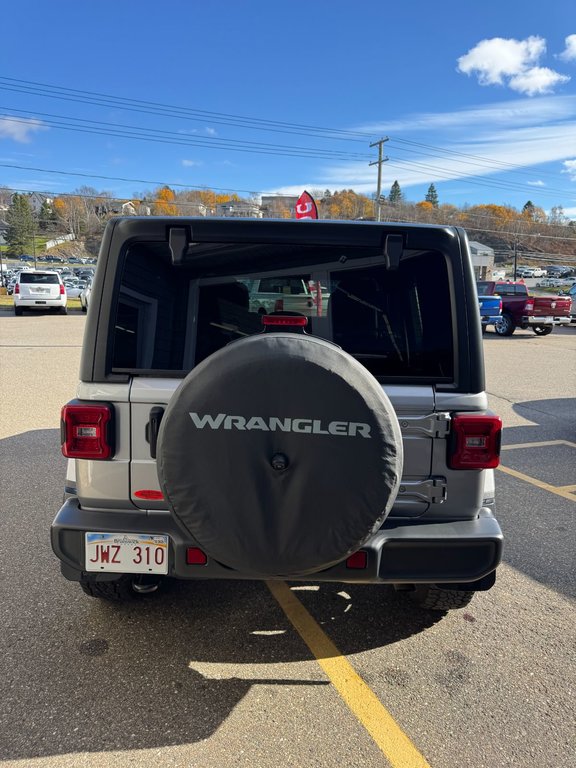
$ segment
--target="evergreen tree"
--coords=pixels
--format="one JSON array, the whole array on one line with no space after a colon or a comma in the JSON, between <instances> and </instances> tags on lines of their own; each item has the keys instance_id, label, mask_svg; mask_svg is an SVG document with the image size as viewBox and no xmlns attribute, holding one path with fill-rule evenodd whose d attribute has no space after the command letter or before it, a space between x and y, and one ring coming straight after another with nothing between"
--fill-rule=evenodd
<instances>
[{"instance_id":1,"label":"evergreen tree","mask_svg":"<svg viewBox=\"0 0 576 768\"><path fill-rule=\"evenodd\" d=\"M7 245L7 253L19 257L33 249L34 225L33 213L28 199L26 195L15 193L12 198L11 204L8 210L6 218L8 225L5 237Z\"/></svg>"},{"instance_id":2,"label":"evergreen tree","mask_svg":"<svg viewBox=\"0 0 576 768\"><path fill-rule=\"evenodd\" d=\"M40 231L53 231L57 222L57 216L51 204L47 200L43 200L41 208L38 217L38 223Z\"/></svg>"},{"instance_id":3,"label":"evergreen tree","mask_svg":"<svg viewBox=\"0 0 576 768\"><path fill-rule=\"evenodd\" d=\"M392 185L390 191L388 200L391 205L399 204L404 200L403 195L399 184L397 180L395 180Z\"/></svg>"},{"instance_id":4,"label":"evergreen tree","mask_svg":"<svg viewBox=\"0 0 576 768\"><path fill-rule=\"evenodd\" d=\"M528 200L525 204L522 209L522 214L524 214L530 217L534 214L535 206L531 200Z\"/></svg>"},{"instance_id":5,"label":"evergreen tree","mask_svg":"<svg viewBox=\"0 0 576 768\"><path fill-rule=\"evenodd\" d=\"M435 187L433 183L431 183L426 194L425 201L430 203L436 208L438 207L439 203L438 195Z\"/></svg>"}]
</instances>

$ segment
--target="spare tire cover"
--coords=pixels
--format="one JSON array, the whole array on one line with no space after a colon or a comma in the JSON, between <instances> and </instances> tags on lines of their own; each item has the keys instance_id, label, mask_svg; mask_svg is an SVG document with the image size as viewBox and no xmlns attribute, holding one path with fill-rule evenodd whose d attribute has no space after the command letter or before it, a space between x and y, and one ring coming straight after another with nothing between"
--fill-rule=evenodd
<instances>
[{"instance_id":1,"label":"spare tire cover","mask_svg":"<svg viewBox=\"0 0 576 768\"><path fill-rule=\"evenodd\" d=\"M398 422L391 403L374 377L355 359L328 341L300 334L282 333L253 336L234 342L210 356L189 373L171 399L162 420L158 438L157 463L160 485L171 509L199 545L212 558L230 568L252 576L284 576L308 574L329 567L360 548L385 519L395 499L402 474L402 442Z\"/></svg>"}]
</instances>

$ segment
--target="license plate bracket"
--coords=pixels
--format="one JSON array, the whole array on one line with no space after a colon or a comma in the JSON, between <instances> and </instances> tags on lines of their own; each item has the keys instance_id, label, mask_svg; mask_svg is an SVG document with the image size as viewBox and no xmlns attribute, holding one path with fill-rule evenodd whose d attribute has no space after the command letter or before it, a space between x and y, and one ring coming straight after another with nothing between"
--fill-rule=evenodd
<instances>
[{"instance_id":1,"label":"license plate bracket","mask_svg":"<svg viewBox=\"0 0 576 768\"><path fill-rule=\"evenodd\" d=\"M85 571L90 572L139 573L166 575L168 571L168 536L160 534L85 532Z\"/></svg>"}]
</instances>

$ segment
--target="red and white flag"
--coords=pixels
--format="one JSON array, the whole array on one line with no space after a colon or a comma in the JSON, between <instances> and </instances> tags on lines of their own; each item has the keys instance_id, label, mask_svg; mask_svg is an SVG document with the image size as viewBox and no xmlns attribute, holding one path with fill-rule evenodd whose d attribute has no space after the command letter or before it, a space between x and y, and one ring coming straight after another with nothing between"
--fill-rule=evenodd
<instances>
[{"instance_id":1,"label":"red and white flag","mask_svg":"<svg viewBox=\"0 0 576 768\"><path fill-rule=\"evenodd\" d=\"M306 191L304 191L299 198L296 204L295 210L296 214L296 219L318 219L318 212L316 204L312 196Z\"/></svg>"}]
</instances>

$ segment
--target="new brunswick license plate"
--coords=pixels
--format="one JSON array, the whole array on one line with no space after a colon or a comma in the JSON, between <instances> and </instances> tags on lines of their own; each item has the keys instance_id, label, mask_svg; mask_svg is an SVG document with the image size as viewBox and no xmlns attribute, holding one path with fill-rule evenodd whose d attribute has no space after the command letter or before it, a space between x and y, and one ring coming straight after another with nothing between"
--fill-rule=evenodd
<instances>
[{"instance_id":1,"label":"new brunswick license plate","mask_svg":"<svg viewBox=\"0 0 576 768\"><path fill-rule=\"evenodd\" d=\"M127 533L110 533L88 532L85 536L85 570L89 572L147 573L160 574L168 574L168 536L164 535L135 534Z\"/></svg>"}]
</instances>

